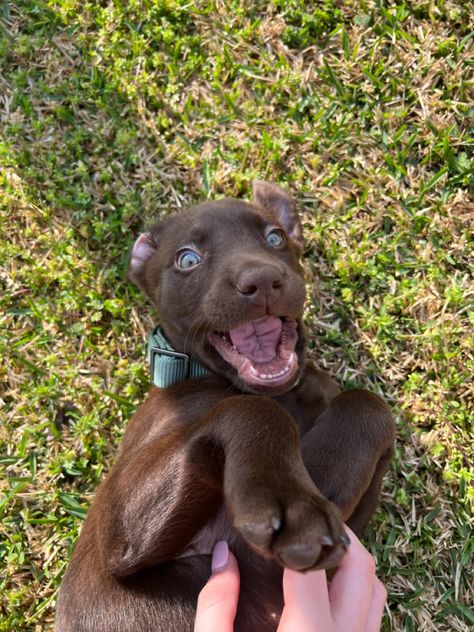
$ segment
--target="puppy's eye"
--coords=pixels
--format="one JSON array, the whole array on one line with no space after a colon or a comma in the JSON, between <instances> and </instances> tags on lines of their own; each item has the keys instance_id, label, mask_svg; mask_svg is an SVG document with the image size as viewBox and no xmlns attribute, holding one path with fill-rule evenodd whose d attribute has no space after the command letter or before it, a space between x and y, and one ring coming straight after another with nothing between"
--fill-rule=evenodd
<instances>
[{"instance_id":1,"label":"puppy's eye","mask_svg":"<svg viewBox=\"0 0 474 632\"><path fill-rule=\"evenodd\" d=\"M266 240L268 244L274 248L280 248L285 244L286 240L284 235L282 231L277 229L272 229L266 236Z\"/></svg>"},{"instance_id":2,"label":"puppy's eye","mask_svg":"<svg viewBox=\"0 0 474 632\"><path fill-rule=\"evenodd\" d=\"M200 254L190 249L183 249L176 254L175 264L179 268L184 270L188 270L193 268L197 266L201 263L202 259Z\"/></svg>"}]
</instances>

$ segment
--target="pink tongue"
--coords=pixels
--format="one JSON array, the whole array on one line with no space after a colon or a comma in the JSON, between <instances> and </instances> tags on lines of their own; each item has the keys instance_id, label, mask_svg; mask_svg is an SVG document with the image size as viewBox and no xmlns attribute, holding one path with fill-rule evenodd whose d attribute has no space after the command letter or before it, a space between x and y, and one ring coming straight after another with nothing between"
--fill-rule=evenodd
<instances>
[{"instance_id":1,"label":"pink tongue","mask_svg":"<svg viewBox=\"0 0 474 632\"><path fill-rule=\"evenodd\" d=\"M230 338L239 352L248 358L253 362L266 362L275 358L277 354L277 350L283 324L281 320L274 316L268 316L256 321L250 322L229 331Z\"/></svg>"}]
</instances>

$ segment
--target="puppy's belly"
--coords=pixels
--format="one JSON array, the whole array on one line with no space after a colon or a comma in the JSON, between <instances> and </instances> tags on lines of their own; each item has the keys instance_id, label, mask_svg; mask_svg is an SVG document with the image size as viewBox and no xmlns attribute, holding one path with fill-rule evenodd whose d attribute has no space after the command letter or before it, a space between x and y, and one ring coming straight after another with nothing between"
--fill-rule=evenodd
<instances>
[{"instance_id":1,"label":"puppy's belly","mask_svg":"<svg viewBox=\"0 0 474 632\"><path fill-rule=\"evenodd\" d=\"M229 547L232 549L232 545L238 541L242 541L242 539L233 526L231 518L225 508L221 507L214 519L210 520L196 535L186 548L176 557L176 559L203 554L212 554L213 548L217 541L221 540L225 540L229 543Z\"/></svg>"},{"instance_id":2,"label":"puppy's belly","mask_svg":"<svg viewBox=\"0 0 474 632\"><path fill-rule=\"evenodd\" d=\"M215 518L207 523L176 559L199 555L210 555L217 541L226 540L237 559L241 581L240 586L239 605L235 628L240 631L261 630L268 632L274 632L277 628L283 606L282 595L282 569L272 560L265 560L251 550L233 524L231 517L222 506Z\"/></svg>"}]
</instances>

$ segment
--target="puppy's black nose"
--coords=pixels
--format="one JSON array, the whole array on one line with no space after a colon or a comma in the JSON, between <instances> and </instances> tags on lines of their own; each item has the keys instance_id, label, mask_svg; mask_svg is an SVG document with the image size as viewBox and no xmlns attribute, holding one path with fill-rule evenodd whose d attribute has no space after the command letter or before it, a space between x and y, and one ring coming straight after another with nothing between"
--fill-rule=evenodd
<instances>
[{"instance_id":1,"label":"puppy's black nose","mask_svg":"<svg viewBox=\"0 0 474 632\"><path fill-rule=\"evenodd\" d=\"M238 292L243 295L250 298L253 302L257 302L263 299L267 299L279 295L284 284L284 277L278 268L270 265L266 265L255 268L245 269L239 276L236 285Z\"/></svg>"}]
</instances>

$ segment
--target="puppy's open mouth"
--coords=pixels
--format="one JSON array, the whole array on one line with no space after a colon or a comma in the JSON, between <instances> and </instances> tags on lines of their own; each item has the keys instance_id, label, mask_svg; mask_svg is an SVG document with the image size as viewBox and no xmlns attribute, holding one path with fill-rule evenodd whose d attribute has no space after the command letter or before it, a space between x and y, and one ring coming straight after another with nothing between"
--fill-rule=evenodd
<instances>
[{"instance_id":1,"label":"puppy's open mouth","mask_svg":"<svg viewBox=\"0 0 474 632\"><path fill-rule=\"evenodd\" d=\"M282 386L294 380L298 372L298 359L294 349L298 340L296 320L283 320L274 316L267 316L255 321L250 321L226 332L212 332L207 335L210 342L224 359L237 370L240 378L247 384L273 388Z\"/></svg>"}]
</instances>

